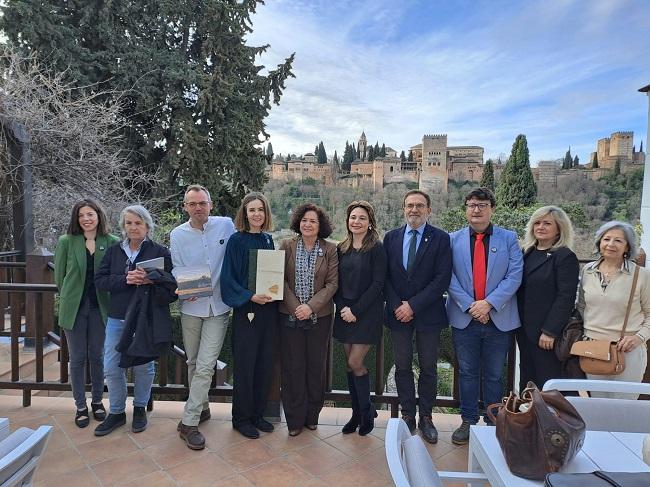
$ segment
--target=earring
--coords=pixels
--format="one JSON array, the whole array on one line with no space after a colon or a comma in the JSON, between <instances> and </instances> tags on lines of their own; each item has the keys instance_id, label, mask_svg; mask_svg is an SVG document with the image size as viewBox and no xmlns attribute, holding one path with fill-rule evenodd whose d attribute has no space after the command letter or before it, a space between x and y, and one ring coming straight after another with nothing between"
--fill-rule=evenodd
<instances>
[{"instance_id":1,"label":"earring","mask_svg":"<svg viewBox=\"0 0 650 487\"><path fill-rule=\"evenodd\" d=\"M370 224L369 229L370 230L372 230L372 226Z\"/></svg>"}]
</instances>

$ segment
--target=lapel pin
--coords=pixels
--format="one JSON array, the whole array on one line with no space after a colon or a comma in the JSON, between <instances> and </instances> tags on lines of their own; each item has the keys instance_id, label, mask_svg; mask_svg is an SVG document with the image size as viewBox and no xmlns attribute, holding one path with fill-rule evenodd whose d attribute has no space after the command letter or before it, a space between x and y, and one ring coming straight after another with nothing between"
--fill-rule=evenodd
<instances>
[{"instance_id":1,"label":"lapel pin","mask_svg":"<svg viewBox=\"0 0 650 487\"><path fill-rule=\"evenodd\" d=\"M105 250L104 246L100 246L99 249L100 250L102 251Z\"/></svg>"},{"instance_id":2,"label":"lapel pin","mask_svg":"<svg viewBox=\"0 0 650 487\"><path fill-rule=\"evenodd\" d=\"M424 241L427 242L428 242L428 238L425 237Z\"/></svg>"},{"instance_id":3,"label":"lapel pin","mask_svg":"<svg viewBox=\"0 0 650 487\"><path fill-rule=\"evenodd\" d=\"M546 254L547 258L550 258L552 255L552 253L548 252Z\"/></svg>"},{"instance_id":4,"label":"lapel pin","mask_svg":"<svg viewBox=\"0 0 650 487\"><path fill-rule=\"evenodd\" d=\"M220 239L219 242L221 244L225 243L224 242L224 239Z\"/></svg>"},{"instance_id":5,"label":"lapel pin","mask_svg":"<svg viewBox=\"0 0 650 487\"><path fill-rule=\"evenodd\" d=\"M496 247L493 247L489 250L494 253L498 252L497 251L497 248Z\"/></svg>"}]
</instances>

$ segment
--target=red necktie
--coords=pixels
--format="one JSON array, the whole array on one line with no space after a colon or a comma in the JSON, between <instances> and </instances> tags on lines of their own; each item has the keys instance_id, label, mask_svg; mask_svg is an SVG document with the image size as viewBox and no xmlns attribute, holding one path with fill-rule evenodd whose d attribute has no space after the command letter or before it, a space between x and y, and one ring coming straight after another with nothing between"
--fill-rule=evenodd
<instances>
[{"instance_id":1,"label":"red necktie","mask_svg":"<svg viewBox=\"0 0 650 487\"><path fill-rule=\"evenodd\" d=\"M473 258L473 272L474 294L476 300L482 300L485 298L486 276L486 269L485 248L483 243L484 233L477 233L475 236L475 240Z\"/></svg>"}]
</instances>

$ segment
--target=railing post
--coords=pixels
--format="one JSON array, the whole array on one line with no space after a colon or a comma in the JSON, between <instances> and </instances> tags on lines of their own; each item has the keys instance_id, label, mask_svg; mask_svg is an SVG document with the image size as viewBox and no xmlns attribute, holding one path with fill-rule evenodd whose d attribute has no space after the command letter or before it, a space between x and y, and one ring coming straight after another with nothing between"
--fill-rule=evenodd
<instances>
[{"instance_id":1,"label":"railing post","mask_svg":"<svg viewBox=\"0 0 650 487\"><path fill-rule=\"evenodd\" d=\"M42 311L43 321L42 334L37 335L36 331L37 307L35 296L32 292L27 295L25 331L25 340L24 345L27 347L33 347L37 339L42 341L46 339L47 331L53 331L54 319L54 294L48 293L42 297ZM52 273L47 264L53 259L53 254L42 246L38 246L26 256L26 282L37 284L53 284L53 278Z\"/></svg>"}]
</instances>

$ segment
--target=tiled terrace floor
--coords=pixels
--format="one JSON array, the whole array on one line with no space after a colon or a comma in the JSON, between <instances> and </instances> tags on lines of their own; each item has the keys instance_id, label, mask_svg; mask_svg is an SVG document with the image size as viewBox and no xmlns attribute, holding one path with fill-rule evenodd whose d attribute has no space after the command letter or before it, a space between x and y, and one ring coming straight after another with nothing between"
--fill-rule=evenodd
<instances>
[{"instance_id":1,"label":"tiled terrace floor","mask_svg":"<svg viewBox=\"0 0 650 487\"><path fill-rule=\"evenodd\" d=\"M149 413L149 428L144 432L135 434L130 431L131 409L127 410L129 422L108 436L101 438L93 437L94 421L88 428L80 429L74 425L74 407L70 397L32 397L32 407L22 408L20 396L0 395L0 416L10 417L12 431L19 426L36 427L43 424L53 424L54 431L35 477L35 486L77 487L108 486L166 487L171 486L304 486L370 487L392 485L385 457L383 440L389 413L381 410L374 432L367 437L340 434L340 427L349 419L350 409L324 408L318 429L313 432L306 430L295 438L288 437L286 423L277 424L275 433L263 434L258 440L246 439L231 428L229 404L211 403L212 419L200 426L206 438L206 450L190 451L178 436L176 426L182 413L183 404L179 402L156 401L154 412ZM437 445L426 445L439 470L467 470L467 447L453 446L449 436L460 420L456 415L436 414L433 419L440 432L440 440Z\"/></svg>"}]
</instances>

